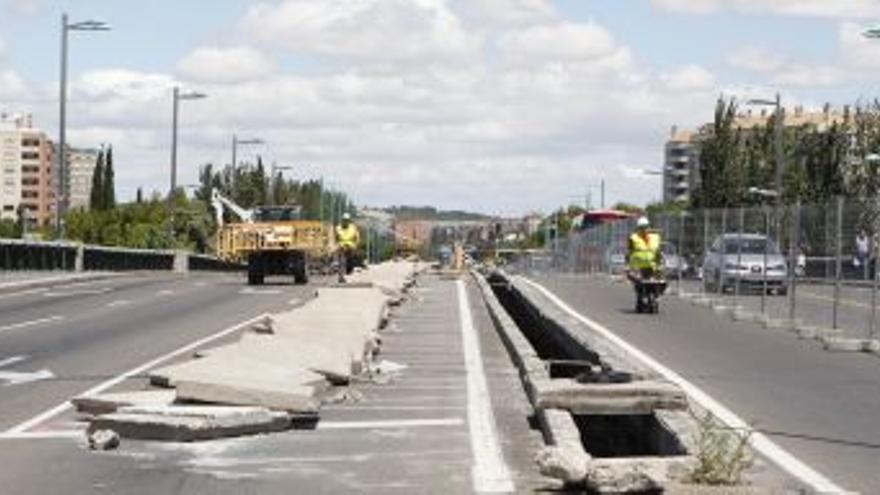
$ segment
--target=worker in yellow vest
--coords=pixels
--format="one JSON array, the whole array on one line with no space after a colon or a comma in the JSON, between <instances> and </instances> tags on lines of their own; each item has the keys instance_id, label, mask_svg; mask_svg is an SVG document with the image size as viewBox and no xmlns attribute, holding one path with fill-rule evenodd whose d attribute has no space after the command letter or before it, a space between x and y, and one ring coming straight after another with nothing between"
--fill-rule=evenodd
<instances>
[{"instance_id":1,"label":"worker in yellow vest","mask_svg":"<svg viewBox=\"0 0 880 495\"><path fill-rule=\"evenodd\" d=\"M342 216L341 224L336 227L336 239L338 247L338 268L339 282L345 282L345 275L349 274L353 271L356 261L357 252L360 241L360 234L358 228L351 220L350 214L346 213Z\"/></svg>"},{"instance_id":2,"label":"worker in yellow vest","mask_svg":"<svg viewBox=\"0 0 880 495\"><path fill-rule=\"evenodd\" d=\"M630 237L628 243L628 264L630 271L633 276L637 275L643 278L651 277L658 273L661 267L661 238L659 233L650 231L650 222L646 217L642 217L637 220L636 230Z\"/></svg>"}]
</instances>

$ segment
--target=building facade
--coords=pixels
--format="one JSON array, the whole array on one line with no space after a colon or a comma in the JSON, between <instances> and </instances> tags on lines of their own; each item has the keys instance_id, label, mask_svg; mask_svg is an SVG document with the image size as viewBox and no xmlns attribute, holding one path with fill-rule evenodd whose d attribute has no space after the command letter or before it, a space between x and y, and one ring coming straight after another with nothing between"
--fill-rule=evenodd
<instances>
[{"instance_id":1,"label":"building facade","mask_svg":"<svg viewBox=\"0 0 880 495\"><path fill-rule=\"evenodd\" d=\"M21 211L32 228L50 225L54 217L55 201L53 174L53 147L46 134L32 127L31 118L27 117L1 115L0 120L0 219L17 221Z\"/></svg>"},{"instance_id":2,"label":"building facade","mask_svg":"<svg viewBox=\"0 0 880 495\"><path fill-rule=\"evenodd\" d=\"M686 202L690 200L692 191L699 174L699 155L693 132L681 131L674 127L665 146L665 155L663 173L663 201L667 203L672 202Z\"/></svg>"},{"instance_id":3,"label":"building facade","mask_svg":"<svg viewBox=\"0 0 880 495\"><path fill-rule=\"evenodd\" d=\"M66 155L67 161L67 169L68 206L68 210L81 209L88 209L90 205L90 199L93 181L93 177L100 151L96 149L69 148Z\"/></svg>"}]
</instances>

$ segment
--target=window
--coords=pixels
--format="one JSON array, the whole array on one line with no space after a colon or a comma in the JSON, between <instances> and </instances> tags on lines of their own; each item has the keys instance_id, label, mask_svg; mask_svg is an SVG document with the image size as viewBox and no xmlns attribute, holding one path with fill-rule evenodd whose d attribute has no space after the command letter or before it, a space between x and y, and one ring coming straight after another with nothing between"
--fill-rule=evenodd
<instances>
[{"instance_id":1,"label":"window","mask_svg":"<svg viewBox=\"0 0 880 495\"><path fill-rule=\"evenodd\" d=\"M22 173L32 174L36 174L40 171L38 166L26 166L22 167Z\"/></svg>"},{"instance_id":2,"label":"window","mask_svg":"<svg viewBox=\"0 0 880 495\"><path fill-rule=\"evenodd\" d=\"M37 147L41 144L39 139L31 138L23 138L21 142L22 147Z\"/></svg>"},{"instance_id":3,"label":"window","mask_svg":"<svg viewBox=\"0 0 880 495\"><path fill-rule=\"evenodd\" d=\"M23 178L21 182L22 186L38 186L39 184L39 179L31 178Z\"/></svg>"},{"instance_id":4,"label":"window","mask_svg":"<svg viewBox=\"0 0 880 495\"><path fill-rule=\"evenodd\" d=\"M22 198L25 199L35 199L39 198L39 193L36 191L23 191L22 194Z\"/></svg>"},{"instance_id":5,"label":"window","mask_svg":"<svg viewBox=\"0 0 880 495\"><path fill-rule=\"evenodd\" d=\"M22 152L21 156L22 160L38 160L40 156L38 152Z\"/></svg>"}]
</instances>

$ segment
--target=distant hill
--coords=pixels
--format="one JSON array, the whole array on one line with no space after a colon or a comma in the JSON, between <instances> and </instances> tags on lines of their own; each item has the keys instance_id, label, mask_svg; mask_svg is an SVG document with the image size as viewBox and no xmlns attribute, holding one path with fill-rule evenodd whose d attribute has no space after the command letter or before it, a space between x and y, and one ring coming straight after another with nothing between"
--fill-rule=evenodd
<instances>
[{"instance_id":1,"label":"distant hill","mask_svg":"<svg viewBox=\"0 0 880 495\"><path fill-rule=\"evenodd\" d=\"M433 207L427 206L394 206L385 209L386 212L392 215L398 220L422 220L445 221L478 221L489 220L491 217L481 214L470 212L455 210L439 210Z\"/></svg>"}]
</instances>

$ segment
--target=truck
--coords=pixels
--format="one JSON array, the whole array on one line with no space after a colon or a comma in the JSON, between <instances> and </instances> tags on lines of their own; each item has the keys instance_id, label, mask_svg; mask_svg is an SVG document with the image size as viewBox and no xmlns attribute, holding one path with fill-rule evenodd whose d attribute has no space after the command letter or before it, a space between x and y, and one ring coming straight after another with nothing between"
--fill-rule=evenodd
<instances>
[{"instance_id":1,"label":"truck","mask_svg":"<svg viewBox=\"0 0 880 495\"><path fill-rule=\"evenodd\" d=\"M261 206L251 209L245 209L225 197L218 190L212 190L212 202L217 222L216 251L219 258L229 261L247 264L248 285L263 285L267 276L278 275L292 276L296 284L308 284L311 264L330 260L335 250L335 240L332 227L319 221L303 220L301 205ZM225 223L223 213L227 209L241 220L236 223Z\"/></svg>"}]
</instances>

